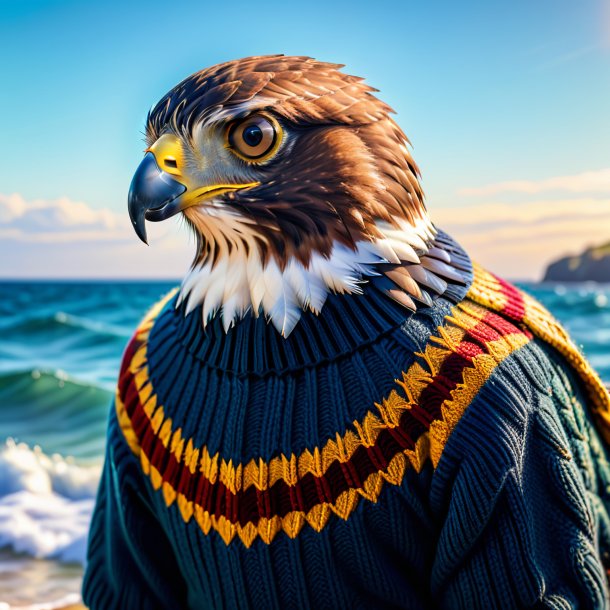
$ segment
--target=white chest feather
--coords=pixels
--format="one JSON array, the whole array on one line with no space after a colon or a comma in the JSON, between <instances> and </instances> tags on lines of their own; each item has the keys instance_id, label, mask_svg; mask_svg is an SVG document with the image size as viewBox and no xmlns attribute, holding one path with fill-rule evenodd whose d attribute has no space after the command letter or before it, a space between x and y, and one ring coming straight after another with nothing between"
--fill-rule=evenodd
<instances>
[{"instance_id":1,"label":"white chest feather","mask_svg":"<svg viewBox=\"0 0 610 610\"><path fill-rule=\"evenodd\" d=\"M178 303L186 301L186 314L201 305L203 326L215 315L220 315L226 331L250 310L256 315L265 315L283 336L288 336L297 324L303 311L307 309L319 314L329 293L360 293L367 277L378 275L374 267L381 263L398 263L405 262L419 264L421 257L428 253L430 243L434 240L435 231L429 220L422 220L414 227L404 221L398 229L386 223L376 225L384 237L373 241L360 241L353 250L338 242L328 257L315 252L307 268L294 258L282 270L272 258L264 265L255 242L255 228L245 219L218 208L200 221L205 225L206 233L215 237L216 263L207 262L194 267L183 280Z\"/></svg>"}]
</instances>

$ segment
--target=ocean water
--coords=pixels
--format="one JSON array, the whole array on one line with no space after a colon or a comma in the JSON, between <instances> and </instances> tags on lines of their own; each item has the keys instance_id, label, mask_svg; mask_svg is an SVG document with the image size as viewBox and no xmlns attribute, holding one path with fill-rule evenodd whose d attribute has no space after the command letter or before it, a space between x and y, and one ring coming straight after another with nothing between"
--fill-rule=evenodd
<instances>
[{"instance_id":1,"label":"ocean water","mask_svg":"<svg viewBox=\"0 0 610 610\"><path fill-rule=\"evenodd\" d=\"M15 608L49 610L78 601L87 531L102 463L106 422L123 348L146 309L176 284L169 282L0 282L0 610ZM610 285L544 285L520 284L544 303L564 324L606 382L610 382Z\"/></svg>"},{"instance_id":2,"label":"ocean water","mask_svg":"<svg viewBox=\"0 0 610 610\"><path fill-rule=\"evenodd\" d=\"M48 282L30 283L0 282L0 609L25 608L32 610L50 610L78 601L86 546L86 537L103 459L106 423L123 349L145 311L173 286L176 282Z\"/></svg>"}]
</instances>

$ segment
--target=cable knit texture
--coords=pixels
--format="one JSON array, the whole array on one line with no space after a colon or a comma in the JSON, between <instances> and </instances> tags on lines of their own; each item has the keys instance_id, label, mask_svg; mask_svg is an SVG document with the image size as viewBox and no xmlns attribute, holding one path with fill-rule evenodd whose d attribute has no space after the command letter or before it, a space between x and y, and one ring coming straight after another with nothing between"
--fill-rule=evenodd
<instances>
[{"instance_id":1,"label":"cable knit texture","mask_svg":"<svg viewBox=\"0 0 610 610\"><path fill-rule=\"evenodd\" d=\"M91 528L83 598L91 610L213 608L606 608L608 599L605 564L610 550L610 474L604 442L609 401L598 379L554 320L537 304L506 283L477 268L473 286L454 285L433 305L405 319L404 310L371 287L362 296L331 296L319 317L306 313L289 339L282 339L260 318L246 318L226 334L216 320L203 332L197 311L185 317L172 294L149 313L126 349L109 427L106 462Z\"/></svg>"}]
</instances>

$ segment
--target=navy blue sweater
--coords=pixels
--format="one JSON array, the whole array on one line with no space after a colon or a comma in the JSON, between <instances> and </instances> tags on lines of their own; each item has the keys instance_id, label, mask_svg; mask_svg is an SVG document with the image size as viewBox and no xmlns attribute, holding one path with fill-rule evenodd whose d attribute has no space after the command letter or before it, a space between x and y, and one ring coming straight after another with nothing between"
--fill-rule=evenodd
<instances>
[{"instance_id":1,"label":"navy blue sweater","mask_svg":"<svg viewBox=\"0 0 610 610\"><path fill-rule=\"evenodd\" d=\"M218 319L203 330L198 311L186 316L172 295L156 306L143 322L126 349L115 404L110 416L106 462L91 529L83 600L93 610L211 608L606 608L608 601L606 570L610 548L610 468L601 434L607 435L608 398L598 379L557 324L531 298L479 269L472 286L454 286L432 306L406 319L405 311L371 286L362 296L331 296L319 317L306 313L291 336L284 340L262 318L246 318L225 334Z\"/></svg>"}]
</instances>

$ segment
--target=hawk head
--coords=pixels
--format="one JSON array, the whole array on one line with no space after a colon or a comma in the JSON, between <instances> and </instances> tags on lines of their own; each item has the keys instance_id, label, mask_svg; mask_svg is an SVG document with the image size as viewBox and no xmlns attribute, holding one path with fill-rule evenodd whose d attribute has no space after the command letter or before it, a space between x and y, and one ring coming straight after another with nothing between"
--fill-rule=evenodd
<instances>
[{"instance_id":1,"label":"hawk head","mask_svg":"<svg viewBox=\"0 0 610 610\"><path fill-rule=\"evenodd\" d=\"M436 232L426 213L416 165L411 156L406 136L389 115L392 111L361 78L341 73L341 65L320 62L310 58L277 56L251 57L225 63L195 73L168 92L150 111L146 127L147 150L133 179L129 195L129 213L138 236L146 241L145 220L161 221L181 212L196 236L197 247L193 265L183 283L180 296L188 313L201 304L203 323L220 313L226 330L245 313L265 314L285 337L291 332L304 309L319 313L329 292L359 293L369 278L382 276L390 282L385 290L407 308L415 309L417 303L431 304L431 293L443 293L447 279L459 281L461 275L451 267L449 255L435 241Z\"/></svg>"}]
</instances>

